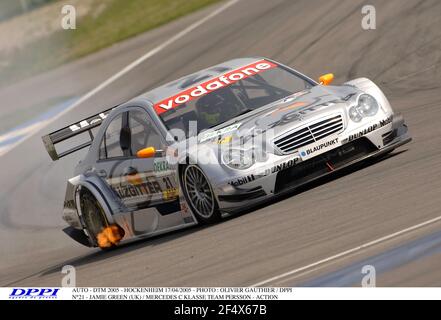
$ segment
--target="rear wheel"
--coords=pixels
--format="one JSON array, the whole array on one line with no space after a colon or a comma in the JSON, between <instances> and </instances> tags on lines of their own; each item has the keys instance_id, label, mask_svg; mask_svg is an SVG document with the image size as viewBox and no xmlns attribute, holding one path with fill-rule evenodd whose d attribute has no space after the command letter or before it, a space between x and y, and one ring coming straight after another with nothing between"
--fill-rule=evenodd
<instances>
[{"instance_id":1,"label":"rear wheel","mask_svg":"<svg viewBox=\"0 0 441 320\"><path fill-rule=\"evenodd\" d=\"M183 168L181 177L182 181L183 191L187 201L198 221L203 224L207 224L216 222L220 220L221 216L212 188L204 172L196 165L188 165Z\"/></svg>"},{"instance_id":2,"label":"rear wheel","mask_svg":"<svg viewBox=\"0 0 441 320\"><path fill-rule=\"evenodd\" d=\"M85 224L90 237L91 237L96 244L98 244L97 236L104 228L108 226L108 223L104 213L104 210L94 196L88 191L84 191L81 195L81 210L83 218Z\"/></svg>"}]
</instances>

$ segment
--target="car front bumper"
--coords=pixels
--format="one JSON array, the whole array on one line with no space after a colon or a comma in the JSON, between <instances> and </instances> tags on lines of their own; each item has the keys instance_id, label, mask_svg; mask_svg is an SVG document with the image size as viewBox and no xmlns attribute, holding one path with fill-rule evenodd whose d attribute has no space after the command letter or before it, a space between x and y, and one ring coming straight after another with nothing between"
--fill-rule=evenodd
<instances>
[{"instance_id":1,"label":"car front bumper","mask_svg":"<svg viewBox=\"0 0 441 320\"><path fill-rule=\"evenodd\" d=\"M240 211L258 204L276 196L282 195L299 187L368 158L378 157L391 151L411 141L404 119L399 113L379 121L374 120L363 127L350 131L345 131L338 136L340 144L333 149L303 161L297 152L290 155L281 157L279 162L268 162L253 171L246 172L243 176L220 183L214 188L220 208L223 212L233 212Z\"/></svg>"}]
</instances>

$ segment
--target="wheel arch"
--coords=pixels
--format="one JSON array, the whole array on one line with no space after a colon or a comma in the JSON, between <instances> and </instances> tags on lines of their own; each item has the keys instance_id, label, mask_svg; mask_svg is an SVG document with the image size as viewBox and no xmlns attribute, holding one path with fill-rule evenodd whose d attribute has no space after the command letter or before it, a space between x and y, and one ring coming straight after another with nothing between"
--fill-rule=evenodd
<instances>
[{"instance_id":1,"label":"wheel arch","mask_svg":"<svg viewBox=\"0 0 441 320\"><path fill-rule=\"evenodd\" d=\"M113 214L118 206L113 199L105 195L105 189L104 192L100 188L100 183L91 179L88 179L82 175L68 181L74 186L73 197L78 215L84 230L85 226L82 215L81 202L81 196L82 192L89 192L96 200L102 208L104 212L106 220L110 223L114 223Z\"/></svg>"}]
</instances>

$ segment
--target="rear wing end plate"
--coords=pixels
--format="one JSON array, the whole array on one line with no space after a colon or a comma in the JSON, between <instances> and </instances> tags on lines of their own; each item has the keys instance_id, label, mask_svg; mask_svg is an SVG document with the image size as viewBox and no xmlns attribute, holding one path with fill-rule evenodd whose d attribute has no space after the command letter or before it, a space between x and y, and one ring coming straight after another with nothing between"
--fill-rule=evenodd
<instances>
[{"instance_id":1,"label":"rear wing end plate","mask_svg":"<svg viewBox=\"0 0 441 320\"><path fill-rule=\"evenodd\" d=\"M114 107L97 114L89 117L76 123L70 125L48 134L42 137L42 140L47 151L52 160L55 161L65 156L87 147L91 145L93 141L94 137L91 129L101 126L102 122L115 107ZM89 133L90 140L86 142L76 145L70 148L65 151L58 153L55 146L59 143L84 133L85 132Z\"/></svg>"}]
</instances>

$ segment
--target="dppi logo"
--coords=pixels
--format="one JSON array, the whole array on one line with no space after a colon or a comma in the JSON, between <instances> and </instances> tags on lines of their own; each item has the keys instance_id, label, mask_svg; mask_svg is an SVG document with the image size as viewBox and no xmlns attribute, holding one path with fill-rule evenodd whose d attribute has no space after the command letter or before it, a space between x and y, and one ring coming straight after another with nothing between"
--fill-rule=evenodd
<instances>
[{"instance_id":1,"label":"dppi logo","mask_svg":"<svg viewBox=\"0 0 441 320\"><path fill-rule=\"evenodd\" d=\"M60 290L59 288L55 289L45 288L36 288L26 289L18 288L14 288L9 296L10 299L53 299L57 298L58 291Z\"/></svg>"}]
</instances>

